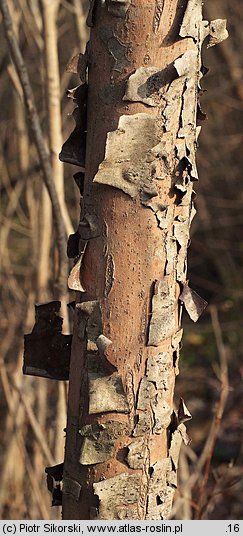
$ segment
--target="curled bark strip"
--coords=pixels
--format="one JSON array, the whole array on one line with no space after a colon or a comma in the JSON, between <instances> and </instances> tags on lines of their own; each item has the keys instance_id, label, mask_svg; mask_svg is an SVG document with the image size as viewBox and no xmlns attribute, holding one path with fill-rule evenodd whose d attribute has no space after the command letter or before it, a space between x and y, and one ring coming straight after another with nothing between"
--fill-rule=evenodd
<instances>
[{"instance_id":1,"label":"curled bark strip","mask_svg":"<svg viewBox=\"0 0 243 536\"><path fill-rule=\"evenodd\" d=\"M68 285L69 289L81 292L85 292L85 290L82 284L81 279L81 268L87 245L87 242L84 242L84 246L81 252L78 260L72 269L69 275L68 280Z\"/></svg>"},{"instance_id":2,"label":"curled bark strip","mask_svg":"<svg viewBox=\"0 0 243 536\"><path fill-rule=\"evenodd\" d=\"M183 290L180 296L180 300L183 302L186 309L191 319L195 322L199 319L201 315L207 306L208 305L206 301L200 297L197 293L188 286L188 283L185 283Z\"/></svg>"},{"instance_id":3,"label":"curled bark strip","mask_svg":"<svg viewBox=\"0 0 243 536\"><path fill-rule=\"evenodd\" d=\"M179 423L182 423L192 419L192 417L182 397L180 400L178 411L178 419Z\"/></svg>"},{"instance_id":4,"label":"curled bark strip","mask_svg":"<svg viewBox=\"0 0 243 536\"><path fill-rule=\"evenodd\" d=\"M112 341L102 334L103 335L99 335L99 336L96 341L96 342L100 355L105 355L106 352L109 347L112 343Z\"/></svg>"},{"instance_id":5,"label":"curled bark strip","mask_svg":"<svg viewBox=\"0 0 243 536\"><path fill-rule=\"evenodd\" d=\"M88 60L88 56L87 51L85 54L79 53L74 56L68 63L66 67L66 71L70 73L78 74L80 78L81 83L84 84L87 82L87 74Z\"/></svg>"},{"instance_id":6,"label":"curled bark strip","mask_svg":"<svg viewBox=\"0 0 243 536\"><path fill-rule=\"evenodd\" d=\"M71 259L77 257L79 254L79 246L80 236L78 232L75 232L69 236L67 246L67 257Z\"/></svg>"},{"instance_id":7,"label":"curled bark strip","mask_svg":"<svg viewBox=\"0 0 243 536\"><path fill-rule=\"evenodd\" d=\"M45 468L45 472L47 476L47 486L48 490L52 495L52 506L61 506L62 504L62 490L63 472L64 464L62 463L51 467L47 467Z\"/></svg>"},{"instance_id":8,"label":"curled bark strip","mask_svg":"<svg viewBox=\"0 0 243 536\"><path fill-rule=\"evenodd\" d=\"M77 105L74 110L72 114L76 124L75 128L71 134L68 139L63 145L62 149L59 155L59 159L64 162L79 166L85 168L86 137L87 121L87 111L86 107L87 101L87 84L83 84L75 88L72 97Z\"/></svg>"},{"instance_id":9,"label":"curled bark strip","mask_svg":"<svg viewBox=\"0 0 243 536\"><path fill-rule=\"evenodd\" d=\"M105 282L105 297L109 297L108 296L112 289L115 278L115 268L114 261L112 255L109 254L107 257L106 277Z\"/></svg>"},{"instance_id":10,"label":"curled bark strip","mask_svg":"<svg viewBox=\"0 0 243 536\"><path fill-rule=\"evenodd\" d=\"M80 222L79 226L78 231L82 240L89 240L96 237L100 236L101 233L98 220L95 214L85 213L85 214Z\"/></svg>"},{"instance_id":11,"label":"curled bark strip","mask_svg":"<svg viewBox=\"0 0 243 536\"><path fill-rule=\"evenodd\" d=\"M24 374L58 380L69 380L69 373L72 335L62 335L62 329L63 319L58 315L61 307L61 302L57 301L53 301L49 303L36 305L35 310L35 324L31 334L24 335L24 359L23 370Z\"/></svg>"},{"instance_id":12,"label":"curled bark strip","mask_svg":"<svg viewBox=\"0 0 243 536\"><path fill-rule=\"evenodd\" d=\"M78 172L73 175L73 177L75 182L79 189L81 197L83 197L84 189L84 180L85 176L83 172Z\"/></svg>"},{"instance_id":13,"label":"curled bark strip","mask_svg":"<svg viewBox=\"0 0 243 536\"><path fill-rule=\"evenodd\" d=\"M228 38L229 34L226 27L227 21L228 20L222 19L217 19L215 20L210 22L209 27L209 41L207 47L208 48L209 48L216 45L220 43Z\"/></svg>"},{"instance_id":14,"label":"curled bark strip","mask_svg":"<svg viewBox=\"0 0 243 536\"><path fill-rule=\"evenodd\" d=\"M76 304L76 308L78 312L78 320L79 318L78 327L78 335L81 340L87 339L87 341L95 345L95 350L97 350L96 342L99 336L103 331L101 314L101 310L99 302L95 300L96 301L89 301Z\"/></svg>"}]
</instances>

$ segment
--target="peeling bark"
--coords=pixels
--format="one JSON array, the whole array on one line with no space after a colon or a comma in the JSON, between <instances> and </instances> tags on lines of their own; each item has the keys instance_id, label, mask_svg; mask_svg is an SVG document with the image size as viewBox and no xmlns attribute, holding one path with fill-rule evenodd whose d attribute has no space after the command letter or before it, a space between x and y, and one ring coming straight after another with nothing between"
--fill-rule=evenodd
<instances>
[{"instance_id":1,"label":"peeling bark","mask_svg":"<svg viewBox=\"0 0 243 536\"><path fill-rule=\"evenodd\" d=\"M159 141L159 119L145 113L141 113L130 116L121 116L118 125L118 130L108 133L105 158L103 162L100 164L98 172L94 178L94 182L111 186L121 190L132 198L136 198L139 194L141 201L147 198L149 199L157 195L157 189L153 183L154 157L152 151ZM146 137L143 135L146 130Z\"/></svg>"},{"instance_id":2,"label":"peeling bark","mask_svg":"<svg viewBox=\"0 0 243 536\"><path fill-rule=\"evenodd\" d=\"M139 475L133 475L124 473L102 481L98 482L93 485L94 493L98 497L99 503L98 514L96 519L138 519L137 504L139 500L140 490L140 480Z\"/></svg>"},{"instance_id":3,"label":"peeling bark","mask_svg":"<svg viewBox=\"0 0 243 536\"><path fill-rule=\"evenodd\" d=\"M115 16L120 17L124 17L126 14L128 9L131 2L131 0L106 0L107 8L108 8L108 12Z\"/></svg>"},{"instance_id":4,"label":"peeling bark","mask_svg":"<svg viewBox=\"0 0 243 536\"><path fill-rule=\"evenodd\" d=\"M75 128L68 139L63 145L62 149L59 155L59 159L64 162L83 167L85 166L86 135L86 120L87 122L86 111L87 87L86 83L84 83L79 86L70 92L69 92L68 96L74 100L76 106L73 112L73 117L76 124Z\"/></svg>"},{"instance_id":5,"label":"peeling bark","mask_svg":"<svg viewBox=\"0 0 243 536\"><path fill-rule=\"evenodd\" d=\"M195 322L199 319L202 313L206 307L207 306L207 302L200 297L196 292L189 288L189 287L186 283L180 296L180 300L184 303L185 308L187 311L191 319Z\"/></svg>"},{"instance_id":6,"label":"peeling bark","mask_svg":"<svg viewBox=\"0 0 243 536\"><path fill-rule=\"evenodd\" d=\"M202 42L207 36L209 47L227 36L224 21L203 22L201 0L189 0L177 28L177 1L165 3L161 0L108 0L104 2L92 0L88 20L92 27L87 59L81 55L72 60L70 69L76 70L81 79L81 88L73 93L78 105L78 120L76 128L63 151L79 154L76 163L85 169L85 179L80 173L74 177L83 199L78 231L69 240L69 251L77 261L69 277L69 286L77 289L72 350L67 435L63 485L63 514L65 519L169 519L176 483L181 442L189 443L185 423L191 416L182 399L176 413L173 408L173 393L178 367L182 331L180 323L183 304L194 322L198 319L206 304L187 284L187 253L191 221L195 215L193 183L197 180L196 151L200 129L197 124L200 81L204 70L200 58ZM86 125L83 119L87 109L87 144L85 153ZM88 79L88 102L85 96Z\"/></svg>"},{"instance_id":7,"label":"peeling bark","mask_svg":"<svg viewBox=\"0 0 243 536\"><path fill-rule=\"evenodd\" d=\"M69 375L72 335L62 335L62 329L63 319L58 315L61 307L61 302L57 301L53 301L49 303L36 305L35 310L35 324L31 333L24 336L24 361L23 370L24 374L58 380L69 380Z\"/></svg>"}]
</instances>

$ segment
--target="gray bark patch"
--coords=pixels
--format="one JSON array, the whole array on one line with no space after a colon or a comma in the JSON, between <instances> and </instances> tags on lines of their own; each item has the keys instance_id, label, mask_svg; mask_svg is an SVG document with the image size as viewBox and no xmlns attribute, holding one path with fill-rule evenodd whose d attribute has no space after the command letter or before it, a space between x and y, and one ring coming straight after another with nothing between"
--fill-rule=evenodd
<instances>
[{"instance_id":1,"label":"gray bark patch","mask_svg":"<svg viewBox=\"0 0 243 536\"><path fill-rule=\"evenodd\" d=\"M125 17L126 14L129 7L131 3L131 0L106 0L106 4L109 12L114 16L119 17Z\"/></svg>"},{"instance_id":2,"label":"gray bark patch","mask_svg":"<svg viewBox=\"0 0 243 536\"><path fill-rule=\"evenodd\" d=\"M195 322L199 319L201 315L207 306L207 302L202 298L193 290L189 287L187 283L186 283L180 296L180 300L184 303L185 308L191 319Z\"/></svg>"},{"instance_id":3,"label":"gray bark patch","mask_svg":"<svg viewBox=\"0 0 243 536\"><path fill-rule=\"evenodd\" d=\"M171 418L171 407L165 399L163 389L156 389L155 384L146 377L144 377L141 381L139 386L137 407L138 415L138 422L134 431L134 436L140 436L149 431L158 434L169 425Z\"/></svg>"},{"instance_id":4,"label":"gray bark patch","mask_svg":"<svg viewBox=\"0 0 243 536\"><path fill-rule=\"evenodd\" d=\"M68 477L64 477L63 480L63 486L62 490L63 494L69 495L70 496L76 501L78 501L80 496L82 485L77 481Z\"/></svg>"},{"instance_id":5,"label":"gray bark patch","mask_svg":"<svg viewBox=\"0 0 243 536\"><path fill-rule=\"evenodd\" d=\"M179 33L180 37L192 37L196 42L199 37L199 25L202 20L202 0L188 0L188 2L182 23Z\"/></svg>"},{"instance_id":6,"label":"gray bark patch","mask_svg":"<svg viewBox=\"0 0 243 536\"><path fill-rule=\"evenodd\" d=\"M165 85L165 77L164 72L155 67L140 67L129 77L126 88L126 92L122 100L136 102L141 102L150 106L155 107L159 105L160 99L159 93L161 88Z\"/></svg>"},{"instance_id":7,"label":"gray bark patch","mask_svg":"<svg viewBox=\"0 0 243 536\"><path fill-rule=\"evenodd\" d=\"M101 309L99 302L95 300L96 301L91 301L79 303L75 306L78 312L78 333L79 337L83 340L87 337L88 341L95 344L95 350L97 350L96 341L98 337L102 334L103 330L102 324Z\"/></svg>"},{"instance_id":8,"label":"gray bark patch","mask_svg":"<svg viewBox=\"0 0 243 536\"><path fill-rule=\"evenodd\" d=\"M144 438L140 439L137 439L128 445L128 447L127 462L130 468L135 469L142 469L144 465L145 459L146 449L146 445L144 439Z\"/></svg>"},{"instance_id":9,"label":"gray bark patch","mask_svg":"<svg viewBox=\"0 0 243 536\"><path fill-rule=\"evenodd\" d=\"M108 133L107 137L105 157L104 161L100 165L98 171L94 178L94 182L111 186L120 189L132 198L136 198L139 194L142 201L153 197L157 195L157 190L153 181L153 164L155 157L152 150L160 141L159 132L159 126L157 118L148 114L142 113L130 116L122 115L119 120L118 129Z\"/></svg>"},{"instance_id":10,"label":"gray bark patch","mask_svg":"<svg viewBox=\"0 0 243 536\"><path fill-rule=\"evenodd\" d=\"M119 38L114 35L113 30L109 27L103 27L100 32L100 36L103 42L107 48L114 61L113 71L118 71L116 72L122 73L125 68L129 66L129 61L127 56L128 52L128 46L122 42Z\"/></svg>"},{"instance_id":11,"label":"gray bark patch","mask_svg":"<svg viewBox=\"0 0 243 536\"><path fill-rule=\"evenodd\" d=\"M228 38L229 34L226 27L227 20L223 19L217 19L215 20L210 22L209 27L209 41L207 47L208 48L209 48L218 44Z\"/></svg>"},{"instance_id":12,"label":"gray bark patch","mask_svg":"<svg viewBox=\"0 0 243 536\"><path fill-rule=\"evenodd\" d=\"M81 451L79 459L80 464L85 465L91 465L104 462L111 457L114 446L114 442L99 434L97 438L93 437L89 438L85 437L83 442Z\"/></svg>"},{"instance_id":13,"label":"gray bark patch","mask_svg":"<svg viewBox=\"0 0 243 536\"><path fill-rule=\"evenodd\" d=\"M173 335L177 328L176 299L174 295L174 290L166 277L160 281L156 281L152 301L152 314L149 329L149 336L148 345L157 346L161 343L160 342Z\"/></svg>"},{"instance_id":14,"label":"gray bark patch","mask_svg":"<svg viewBox=\"0 0 243 536\"><path fill-rule=\"evenodd\" d=\"M148 498L146 515L146 519L153 520L164 519L168 519L170 515L171 511L173 497L174 493L174 489L168 485L169 483L172 467L170 458L166 458L157 462L150 468L151 472L151 476L149 481Z\"/></svg>"},{"instance_id":15,"label":"gray bark patch","mask_svg":"<svg viewBox=\"0 0 243 536\"><path fill-rule=\"evenodd\" d=\"M123 473L108 479L93 484L94 494L99 498L99 510L98 519L114 520L117 519L124 519L121 515L120 511L128 506L135 504L136 509L136 504L139 500L140 484L140 476ZM132 519L136 519L136 517L132 517Z\"/></svg>"},{"instance_id":16,"label":"gray bark patch","mask_svg":"<svg viewBox=\"0 0 243 536\"><path fill-rule=\"evenodd\" d=\"M161 389L165 391L169 390L169 385L172 368L173 364L172 363L172 355L167 352L162 352L157 355L153 357L148 358L146 365L146 375L149 381L155 383L157 389Z\"/></svg>"},{"instance_id":17,"label":"gray bark patch","mask_svg":"<svg viewBox=\"0 0 243 536\"><path fill-rule=\"evenodd\" d=\"M93 414L110 412L129 413L129 407L123 387L121 379L115 374L108 376L103 376L91 372L88 374L89 386L89 414Z\"/></svg>"}]
</instances>

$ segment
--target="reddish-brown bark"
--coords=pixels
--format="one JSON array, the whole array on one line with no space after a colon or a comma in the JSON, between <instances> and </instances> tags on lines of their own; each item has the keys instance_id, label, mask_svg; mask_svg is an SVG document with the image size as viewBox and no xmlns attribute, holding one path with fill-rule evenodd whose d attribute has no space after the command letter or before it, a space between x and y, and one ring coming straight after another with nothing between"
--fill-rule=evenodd
<instances>
[{"instance_id":1,"label":"reddish-brown bark","mask_svg":"<svg viewBox=\"0 0 243 536\"><path fill-rule=\"evenodd\" d=\"M174 378L178 372L178 361L181 336L180 319L182 301L194 321L205 306L186 285L186 252L189 240L189 226L194 215L193 198L193 182L196 178L195 152L198 134L196 119L198 86L201 68L200 49L204 37L210 33L210 26L202 22L200 1L119 1L93 2L91 37L80 76L83 81L87 62L88 72L88 118L84 192L79 230L81 249L86 247L82 262L80 279L84 292L77 295L70 375L69 408L63 490L63 515L65 519L164 519L169 517L176 480L177 464L181 440L188 440L183 422L190 418L182 403L177 414L173 409Z\"/></svg>"}]
</instances>

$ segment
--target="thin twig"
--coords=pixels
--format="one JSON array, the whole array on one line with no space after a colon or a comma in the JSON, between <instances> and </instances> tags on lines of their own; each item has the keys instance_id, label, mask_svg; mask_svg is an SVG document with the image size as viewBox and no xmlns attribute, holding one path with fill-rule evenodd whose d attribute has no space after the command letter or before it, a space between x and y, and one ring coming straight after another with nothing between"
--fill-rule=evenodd
<instances>
[{"instance_id":1,"label":"thin twig","mask_svg":"<svg viewBox=\"0 0 243 536\"><path fill-rule=\"evenodd\" d=\"M28 116L40 162L42 167L44 181L49 194L52 206L55 229L56 229L57 244L59 255L59 291L63 294L65 293L67 284L66 234L57 194L54 182L50 160L50 156L46 148L35 103L33 94L26 66L15 35L12 21L8 6L7 0L0 0L0 6L5 34L14 65L18 74L23 91L25 105L28 113Z\"/></svg>"},{"instance_id":2,"label":"thin twig","mask_svg":"<svg viewBox=\"0 0 243 536\"><path fill-rule=\"evenodd\" d=\"M23 394L17 386L13 385L14 389L18 391L19 396L24 408L28 418L30 424L37 441L45 457L48 464L50 465L54 465L55 461L49 448L45 437L42 431L31 407Z\"/></svg>"},{"instance_id":3,"label":"thin twig","mask_svg":"<svg viewBox=\"0 0 243 536\"><path fill-rule=\"evenodd\" d=\"M198 509L196 518L200 519L206 496L206 486L209 478L209 474L214 450L220 427L228 395L229 388L227 359L225 346L223 340L221 328L219 321L217 308L211 305L210 309L212 324L219 356L220 368L220 397L217 406L210 435L210 440L208 444L206 452L207 456L203 478L202 485L201 483L198 505Z\"/></svg>"},{"instance_id":4,"label":"thin twig","mask_svg":"<svg viewBox=\"0 0 243 536\"><path fill-rule=\"evenodd\" d=\"M215 306L211 306L210 310L213 330L214 332L218 351L220 364L220 394L206 442L202 451L194 466L191 475L186 483L180 487L180 493L183 498L189 493L202 478L202 482L200 486L200 497L195 509L197 510L196 518L199 518L205 497L205 489L209 476L213 453L220 427L223 414L227 399L229 388L226 350L223 342L222 333L218 317L218 313ZM174 517L181 506L181 497L179 497L174 505L172 513ZM202 473L204 469L204 475Z\"/></svg>"}]
</instances>

